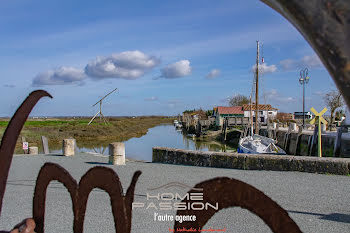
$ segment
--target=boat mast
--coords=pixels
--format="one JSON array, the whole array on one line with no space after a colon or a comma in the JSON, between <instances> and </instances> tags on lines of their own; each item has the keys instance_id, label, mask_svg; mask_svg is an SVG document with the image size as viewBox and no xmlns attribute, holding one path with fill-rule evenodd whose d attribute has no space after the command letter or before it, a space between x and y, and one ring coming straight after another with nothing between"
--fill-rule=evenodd
<instances>
[{"instance_id":1,"label":"boat mast","mask_svg":"<svg viewBox=\"0 0 350 233\"><path fill-rule=\"evenodd\" d=\"M256 67L256 81L255 79L256 86L256 90L255 94L256 99L256 103L255 120L255 134L257 134L259 133L258 126L258 95L259 97L258 92L258 85L259 71L258 73L259 65L259 41L257 41L257 50Z\"/></svg>"},{"instance_id":2,"label":"boat mast","mask_svg":"<svg viewBox=\"0 0 350 233\"><path fill-rule=\"evenodd\" d=\"M250 100L249 104L250 108L250 112L249 110L250 115L249 122L250 120L249 124L250 122L250 135L252 138L253 134L253 125L252 110L252 97L250 94Z\"/></svg>"}]
</instances>

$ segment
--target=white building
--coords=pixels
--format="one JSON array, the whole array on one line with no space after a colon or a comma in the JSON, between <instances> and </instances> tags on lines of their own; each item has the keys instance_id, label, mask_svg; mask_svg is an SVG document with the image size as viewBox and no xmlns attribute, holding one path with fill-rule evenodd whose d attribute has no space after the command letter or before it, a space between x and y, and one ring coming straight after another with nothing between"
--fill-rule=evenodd
<instances>
[{"instance_id":1,"label":"white building","mask_svg":"<svg viewBox=\"0 0 350 233\"><path fill-rule=\"evenodd\" d=\"M259 104L258 108L258 112L259 122L261 122L263 124L267 124L267 120L271 120L276 118L278 109L274 108L269 104L264 105L260 104ZM245 104L244 106L243 104L244 117L250 117L250 110L252 111L253 121L254 123L255 121L255 115L256 105L254 104L252 104L251 109L249 104Z\"/></svg>"}]
</instances>

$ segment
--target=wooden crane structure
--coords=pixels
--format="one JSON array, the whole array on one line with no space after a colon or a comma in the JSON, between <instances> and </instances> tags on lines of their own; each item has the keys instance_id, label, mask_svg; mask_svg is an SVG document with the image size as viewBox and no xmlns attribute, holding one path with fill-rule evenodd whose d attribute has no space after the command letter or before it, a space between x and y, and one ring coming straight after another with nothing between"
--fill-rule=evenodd
<instances>
[{"instance_id":1,"label":"wooden crane structure","mask_svg":"<svg viewBox=\"0 0 350 233\"><path fill-rule=\"evenodd\" d=\"M96 115L100 115L100 121L102 121L103 120L105 124L108 124L106 119L102 113L102 101L109 95L116 91L119 88L116 88L110 92L103 97L93 105L91 106L93 107L97 105L99 102L100 106L100 109L92 118L88 124L89 125L91 124L93 120L98 116Z\"/></svg>"}]
</instances>

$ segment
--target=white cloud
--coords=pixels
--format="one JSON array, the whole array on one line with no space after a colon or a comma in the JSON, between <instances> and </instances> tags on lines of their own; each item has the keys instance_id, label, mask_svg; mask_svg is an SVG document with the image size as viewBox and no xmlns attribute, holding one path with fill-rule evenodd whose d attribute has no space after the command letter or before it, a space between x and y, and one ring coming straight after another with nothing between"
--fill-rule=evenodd
<instances>
[{"instance_id":1,"label":"white cloud","mask_svg":"<svg viewBox=\"0 0 350 233\"><path fill-rule=\"evenodd\" d=\"M169 100L168 103L167 101L168 107L173 108L177 107L182 104L184 103L180 100L178 99L171 99L173 100Z\"/></svg>"},{"instance_id":2,"label":"white cloud","mask_svg":"<svg viewBox=\"0 0 350 233\"><path fill-rule=\"evenodd\" d=\"M230 96L226 96L228 97L219 100L220 103L228 104L230 100L232 97Z\"/></svg>"},{"instance_id":3,"label":"white cloud","mask_svg":"<svg viewBox=\"0 0 350 233\"><path fill-rule=\"evenodd\" d=\"M277 71L277 69L276 65L272 65L268 66L267 63L262 63L264 64L260 64L259 67L259 72L265 74L273 73ZM252 71L253 72L255 72L256 68L256 63L254 66L253 64Z\"/></svg>"},{"instance_id":4,"label":"white cloud","mask_svg":"<svg viewBox=\"0 0 350 233\"><path fill-rule=\"evenodd\" d=\"M291 59L288 59L280 61L280 66L281 66L283 70L291 70L295 69L297 65L295 60Z\"/></svg>"},{"instance_id":5,"label":"white cloud","mask_svg":"<svg viewBox=\"0 0 350 233\"><path fill-rule=\"evenodd\" d=\"M16 86L12 84L4 84L3 87L10 88L14 88Z\"/></svg>"},{"instance_id":6,"label":"white cloud","mask_svg":"<svg viewBox=\"0 0 350 233\"><path fill-rule=\"evenodd\" d=\"M144 99L147 101L157 101L158 99L158 97L154 96L147 98Z\"/></svg>"},{"instance_id":7,"label":"white cloud","mask_svg":"<svg viewBox=\"0 0 350 233\"><path fill-rule=\"evenodd\" d=\"M304 56L301 60L302 64L307 67L309 68L320 67L323 65L321 61L317 55L313 55L309 56Z\"/></svg>"},{"instance_id":8,"label":"white cloud","mask_svg":"<svg viewBox=\"0 0 350 233\"><path fill-rule=\"evenodd\" d=\"M262 94L266 98L266 102L272 104L285 103L289 103L295 101L295 98L293 97L287 97L280 93L278 90L274 89L271 89Z\"/></svg>"},{"instance_id":9,"label":"white cloud","mask_svg":"<svg viewBox=\"0 0 350 233\"><path fill-rule=\"evenodd\" d=\"M164 78L169 79L180 78L188 75L191 74L192 68L190 65L190 61L186 60L180 60L180 61L173 63L161 69L161 77Z\"/></svg>"},{"instance_id":10,"label":"white cloud","mask_svg":"<svg viewBox=\"0 0 350 233\"><path fill-rule=\"evenodd\" d=\"M287 71L292 70L297 70L305 68L305 67L310 68L316 68L323 67L323 65L321 61L317 55L315 54L313 55L307 55L298 60L288 59L280 61L280 65L282 69Z\"/></svg>"},{"instance_id":11,"label":"white cloud","mask_svg":"<svg viewBox=\"0 0 350 233\"><path fill-rule=\"evenodd\" d=\"M267 91L264 93L264 94L266 98L271 99L276 98L279 94L277 90L275 89L271 89Z\"/></svg>"},{"instance_id":12,"label":"white cloud","mask_svg":"<svg viewBox=\"0 0 350 233\"><path fill-rule=\"evenodd\" d=\"M160 60L154 57L145 54L141 52L136 50L137 51L126 51L118 54L114 54L108 57L98 57L93 61L86 65L85 70L86 74L91 77L96 78L113 78L132 79L136 79L140 77L160 63Z\"/></svg>"},{"instance_id":13,"label":"white cloud","mask_svg":"<svg viewBox=\"0 0 350 233\"><path fill-rule=\"evenodd\" d=\"M33 86L52 85L65 85L74 83L78 83L81 84L82 82L86 77L86 76L83 70L72 67L60 67L60 68L53 70L49 70L45 72L40 73L33 78L32 84Z\"/></svg>"},{"instance_id":14,"label":"white cloud","mask_svg":"<svg viewBox=\"0 0 350 233\"><path fill-rule=\"evenodd\" d=\"M216 69L212 69L214 70L211 70L209 74L206 75L207 80L208 79L212 79L220 75L221 71L220 73L220 70Z\"/></svg>"},{"instance_id":15,"label":"white cloud","mask_svg":"<svg viewBox=\"0 0 350 233\"><path fill-rule=\"evenodd\" d=\"M315 92L311 94L316 95L323 98L325 96L326 92L322 91L315 91Z\"/></svg>"},{"instance_id":16,"label":"white cloud","mask_svg":"<svg viewBox=\"0 0 350 233\"><path fill-rule=\"evenodd\" d=\"M283 43L291 41L298 41L302 39L301 35L297 31L292 25L286 22L279 23L270 24L268 28L265 24L256 24L246 28L240 31L234 30L236 31L223 35L219 35L213 34L213 37L205 37L200 40L195 40L182 44L176 43L164 48L158 48L154 50L154 52L163 56L171 57L184 56L192 57L225 52L223 53L241 51L241 50L256 48L256 38L259 38L263 41L269 41L270 44L283 42Z\"/></svg>"}]
</instances>

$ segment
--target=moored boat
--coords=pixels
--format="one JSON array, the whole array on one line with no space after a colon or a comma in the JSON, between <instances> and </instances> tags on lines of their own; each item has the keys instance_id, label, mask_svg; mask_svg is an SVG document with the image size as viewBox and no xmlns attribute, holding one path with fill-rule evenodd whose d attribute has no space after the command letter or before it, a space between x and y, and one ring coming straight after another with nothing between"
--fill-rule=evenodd
<instances>
[{"instance_id":1,"label":"moored boat","mask_svg":"<svg viewBox=\"0 0 350 233\"><path fill-rule=\"evenodd\" d=\"M264 154L274 154L285 155L286 153L284 150L276 145L276 141L273 139L258 135L254 134L253 136L249 136L241 138L239 141L239 145L237 151L239 153Z\"/></svg>"},{"instance_id":2,"label":"moored boat","mask_svg":"<svg viewBox=\"0 0 350 233\"><path fill-rule=\"evenodd\" d=\"M284 155L287 153L275 144L278 143L273 139L255 134L253 134L253 123L252 106L251 95L250 97L250 122L249 120L250 128L250 135L240 138L238 147L237 152L240 153L263 154L279 154ZM258 102L259 98L258 97L259 63L259 41L257 41L257 54L256 65L255 96L256 100L255 105L255 131L258 131L258 118L259 120L258 113Z\"/></svg>"}]
</instances>

